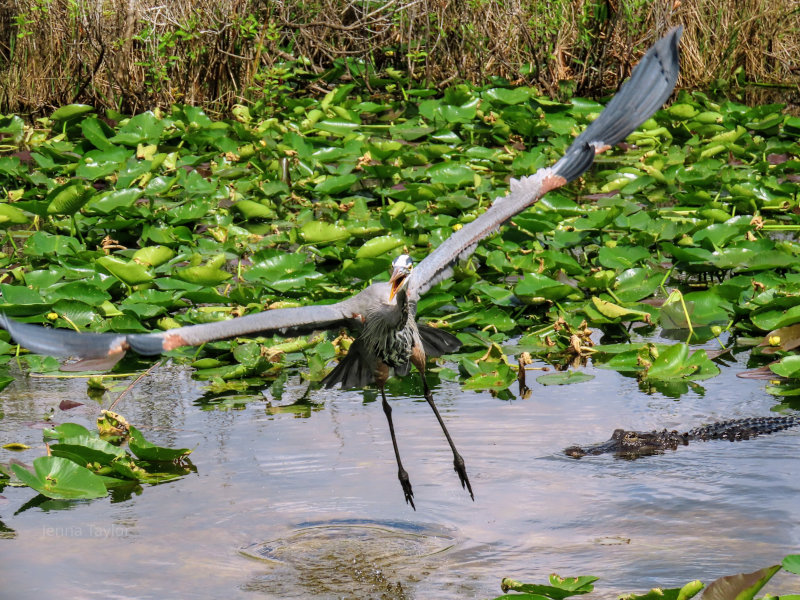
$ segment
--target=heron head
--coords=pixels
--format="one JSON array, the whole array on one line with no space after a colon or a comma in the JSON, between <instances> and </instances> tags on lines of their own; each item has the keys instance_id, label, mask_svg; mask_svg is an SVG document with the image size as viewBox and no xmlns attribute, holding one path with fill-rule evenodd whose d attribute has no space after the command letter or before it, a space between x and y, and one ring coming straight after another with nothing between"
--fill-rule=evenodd
<instances>
[{"instance_id":1,"label":"heron head","mask_svg":"<svg viewBox=\"0 0 800 600\"><path fill-rule=\"evenodd\" d=\"M406 254L402 254L392 261L392 270L390 280L391 288L389 296L390 302L400 290L407 284L409 276L413 267L413 263L411 257Z\"/></svg>"}]
</instances>

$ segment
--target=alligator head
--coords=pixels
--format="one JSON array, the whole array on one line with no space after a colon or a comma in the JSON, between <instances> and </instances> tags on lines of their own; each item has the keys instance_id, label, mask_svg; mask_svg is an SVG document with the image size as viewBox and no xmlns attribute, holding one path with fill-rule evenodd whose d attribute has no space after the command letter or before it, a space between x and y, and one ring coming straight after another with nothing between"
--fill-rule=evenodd
<instances>
[{"instance_id":1,"label":"alligator head","mask_svg":"<svg viewBox=\"0 0 800 600\"><path fill-rule=\"evenodd\" d=\"M587 455L596 455L611 453L623 458L633 459L643 456L661 453L668 449L676 450L679 445L688 445L688 436L675 431L669 431L665 429L661 431L642 432L620 429L616 429L608 441L586 447L574 446L565 449L565 454L573 458L580 458Z\"/></svg>"}]
</instances>

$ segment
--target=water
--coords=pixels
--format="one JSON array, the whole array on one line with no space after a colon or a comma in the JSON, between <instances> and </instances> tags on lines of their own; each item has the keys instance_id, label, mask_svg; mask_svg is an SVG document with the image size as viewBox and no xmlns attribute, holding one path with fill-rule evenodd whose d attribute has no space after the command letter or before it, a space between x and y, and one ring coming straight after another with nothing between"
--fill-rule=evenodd
<instances>
[{"instance_id":1,"label":"water","mask_svg":"<svg viewBox=\"0 0 800 600\"><path fill-rule=\"evenodd\" d=\"M544 387L530 380L531 398L504 401L445 382L433 393L466 463L476 498L472 503L452 468L452 455L427 404L415 398L392 398L400 450L414 490L417 512L405 505L381 405L362 391L314 391L310 398L325 405L303 417L269 408L268 400L251 402L240 410L203 410L195 403L203 391L184 368L166 365L141 383L115 408L158 444L196 448L191 458L198 472L183 479L143 489L127 499L45 504L18 512L35 494L29 488L6 488L0 501L0 519L8 530L0 536L0 597L143 598L491 598L499 595L502 577L544 583L550 573L600 575L593 598L608 598L657 586L674 587L696 578L708 582L723 575L756 570L800 549L797 499L800 495L800 430L793 429L743 442L693 443L676 451L631 462L602 456L574 460L562 455L563 447L606 440L614 428L688 428L708 421L767 414L775 403L762 382L736 379L737 364L677 400L641 392L636 381L611 371L586 367L596 379L577 385ZM92 426L98 407L86 397L84 380L21 378L1 393L0 442L19 441L36 447L23 453L0 450L0 461L13 457L28 463L42 454L41 418L65 398L87 403L66 413L55 408L55 422L73 421ZM800 579L778 574L765 590L774 593L798 592ZM283 405L303 395L305 386L298 377L290 381Z\"/></svg>"}]
</instances>

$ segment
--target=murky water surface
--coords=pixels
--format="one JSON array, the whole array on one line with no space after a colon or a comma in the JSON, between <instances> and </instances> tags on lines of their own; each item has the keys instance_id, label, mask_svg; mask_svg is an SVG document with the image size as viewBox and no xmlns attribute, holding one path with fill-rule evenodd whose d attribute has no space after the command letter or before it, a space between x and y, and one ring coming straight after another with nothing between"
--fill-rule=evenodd
<instances>
[{"instance_id":1,"label":"murky water surface","mask_svg":"<svg viewBox=\"0 0 800 600\"><path fill-rule=\"evenodd\" d=\"M239 410L204 410L196 403L203 390L184 368L165 366L142 383L116 408L157 444L196 448L191 456L198 472L183 479L120 496L88 502L49 502L20 511L35 494L27 488L6 488L0 501L0 582L0 597L117 598L489 598L499 595L501 577L544 583L549 573L602 575L593 597L605 597L752 570L771 564L800 548L800 430L790 430L748 441L695 443L663 455L627 462L606 455L575 460L563 456L564 447L606 440L614 428L687 428L715 420L768 414L775 401L763 391L764 382L736 379L737 364L677 400L641 391L636 381L607 370L586 368L596 379L579 385L544 387L533 382L531 398L504 401L445 382L433 392L467 465L475 493L475 503L459 485L449 449L426 403L410 396L392 399L400 449L415 492L416 513L404 503L381 404L362 391L314 391L310 398L324 405L303 417L276 410L266 397ZM55 408L55 422L73 421L92 426L98 407L86 397L84 380L22 378L0 393L0 442L22 441L36 448L12 456L27 463L42 454L41 418L63 399L78 399L87 404L64 413ZM767 589L774 593L798 591L797 579L778 575ZM288 388L283 405L303 395L306 387L298 378ZM7 461L13 453L0 449L0 460Z\"/></svg>"}]
</instances>

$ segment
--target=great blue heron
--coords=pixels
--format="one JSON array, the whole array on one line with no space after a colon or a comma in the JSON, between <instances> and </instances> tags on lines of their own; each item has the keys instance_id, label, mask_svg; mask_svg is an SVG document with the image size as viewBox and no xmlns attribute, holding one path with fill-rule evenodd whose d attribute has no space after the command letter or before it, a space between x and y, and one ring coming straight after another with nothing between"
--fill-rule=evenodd
<instances>
[{"instance_id":1,"label":"great blue heron","mask_svg":"<svg viewBox=\"0 0 800 600\"><path fill-rule=\"evenodd\" d=\"M421 374L425 398L433 410L453 453L455 469L464 488L474 497L465 466L437 409L425 376L426 358L457 350L460 346L458 339L449 333L416 322L416 304L421 295L451 275L453 263L471 255L480 241L549 191L562 186L579 176L592 164L594 157L622 140L661 107L673 90L678 74L678 45L682 28L672 30L649 50L633 71L631 76L598 117L574 141L560 160L530 176L511 180L509 194L495 200L486 212L453 234L415 267L407 254L394 259L390 281L372 284L354 296L335 304L276 309L218 322L188 326L150 334L81 333L20 323L0 314L0 323L17 343L38 354L80 357L79 368L109 368L130 349L140 354L153 355L180 347L267 331L296 332L304 330L348 326L361 331L346 355L323 381L327 388L341 382L343 387L362 387L374 382L379 388L392 439L400 480L407 503L414 507L412 486L401 461L384 387L392 369L396 375L406 375L413 364Z\"/></svg>"}]
</instances>

